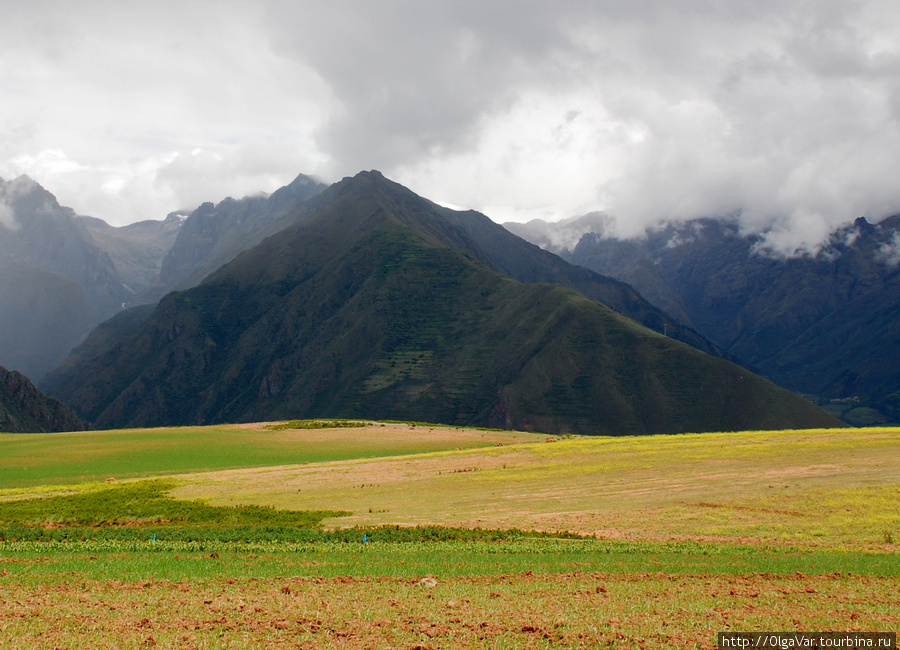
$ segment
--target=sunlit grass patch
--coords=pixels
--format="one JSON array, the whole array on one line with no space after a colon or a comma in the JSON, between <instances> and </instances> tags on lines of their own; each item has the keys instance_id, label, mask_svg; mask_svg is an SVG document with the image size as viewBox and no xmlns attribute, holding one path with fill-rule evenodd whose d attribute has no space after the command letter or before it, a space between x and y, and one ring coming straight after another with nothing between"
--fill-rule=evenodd
<instances>
[{"instance_id":1,"label":"sunlit grass patch","mask_svg":"<svg viewBox=\"0 0 900 650\"><path fill-rule=\"evenodd\" d=\"M754 522L743 530L765 527L783 539L813 541L823 539L865 544L890 542L885 536L900 535L900 483L846 488L815 488L803 491L780 490L774 485L770 496L748 500L742 504Z\"/></svg>"},{"instance_id":2,"label":"sunlit grass patch","mask_svg":"<svg viewBox=\"0 0 900 650\"><path fill-rule=\"evenodd\" d=\"M197 500L175 500L166 493L176 485L172 480L160 479L128 483L91 491L0 502L0 525L49 526L129 526L150 524L199 525L220 527L269 525L306 527L317 526L324 518L344 515L340 511L302 512L279 510L270 507L250 505L234 507L216 507Z\"/></svg>"}]
</instances>

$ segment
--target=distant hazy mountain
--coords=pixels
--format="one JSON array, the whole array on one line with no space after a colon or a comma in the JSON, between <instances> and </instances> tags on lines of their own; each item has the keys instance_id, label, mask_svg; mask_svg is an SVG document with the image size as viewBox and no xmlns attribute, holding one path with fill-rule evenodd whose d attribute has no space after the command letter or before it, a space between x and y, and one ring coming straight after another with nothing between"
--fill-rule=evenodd
<instances>
[{"instance_id":1,"label":"distant hazy mountain","mask_svg":"<svg viewBox=\"0 0 900 650\"><path fill-rule=\"evenodd\" d=\"M39 378L61 362L99 320L87 299L84 290L74 282L47 271L28 266L0 266L0 358L5 366L17 369L29 376Z\"/></svg>"},{"instance_id":2,"label":"distant hazy mountain","mask_svg":"<svg viewBox=\"0 0 900 650\"><path fill-rule=\"evenodd\" d=\"M648 231L640 239L620 240L587 233L566 256L573 262L630 283L648 299L691 326L738 359L783 386L815 396L824 402L835 401L833 409L860 423L882 420L900 421L900 366L896 363L900 342L900 217L891 217L874 226L862 218L835 233L819 253L786 259L766 254L760 235L742 235L734 221L703 219ZM879 413L857 407L875 407Z\"/></svg>"},{"instance_id":3,"label":"distant hazy mountain","mask_svg":"<svg viewBox=\"0 0 900 650\"><path fill-rule=\"evenodd\" d=\"M36 380L62 360L73 345L80 341L93 325L114 314L130 296L108 254L97 246L84 223L71 209L60 206L55 197L26 175L11 181L0 180L0 306L0 364L22 372Z\"/></svg>"},{"instance_id":4,"label":"distant hazy mountain","mask_svg":"<svg viewBox=\"0 0 900 650\"><path fill-rule=\"evenodd\" d=\"M193 289L168 294L149 316L125 313L86 340L78 359L47 378L45 387L99 427L159 425L331 416L404 419L561 432L613 434L833 425L838 422L814 405L729 362L650 331L601 304L571 290L549 283L524 284L498 272L500 252L489 252L460 224L472 215L451 214L373 171L335 184L286 215L293 224L238 256Z\"/></svg>"},{"instance_id":5,"label":"distant hazy mountain","mask_svg":"<svg viewBox=\"0 0 900 650\"><path fill-rule=\"evenodd\" d=\"M59 401L48 397L36 389L32 383L23 374L0 367L0 432L17 433L31 433L84 430L88 426Z\"/></svg>"},{"instance_id":6,"label":"distant hazy mountain","mask_svg":"<svg viewBox=\"0 0 900 650\"><path fill-rule=\"evenodd\" d=\"M189 215L173 212L165 220L141 222L114 228L102 220L78 215L70 208L60 206L54 196L26 175L7 182L0 178L0 306L0 364L20 371L36 381L61 362L95 325L134 304L154 303L172 288L193 286L206 275L281 227L276 222L296 205L326 187L302 175L270 196L249 197L241 200L227 199L217 205L205 204Z\"/></svg>"},{"instance_id":7,"label":"distant hazy mountain","mask_svg":"<svg viewBox=\"0 0 900 650\"><path fill-rule=\"evenodd\" d=\"M593 212L585 215L553 222L537 219L525 223L509 222L502 224L504 228L524 239L544 249L557 254L563 254L572 250L584 234L589 232L604 233L608 229L609 218L604 212Z\"/></svg>"},{"instance_id":8,"label":"distant hazy mountain","mask_svg":"<svg viewBox=\"0 0 900 650\"><path fill-rule=\"evenodd\" d=\"M217 204L205 203L190 214L177 234L177 238L162 262L157 284L150 297L154 300L173 289L182 289L194 286L210 273L232 259L241 252L257 244L266 237L277 232L288 224L280 220L305 200L324 190L327 186L307 176L301 174L290 184L269 195L263 194L239 199L228 198Z\"/></svg>"},{"instance_id":9,"label":"distant hazy mountain","mask_svg":"<svg viewBox=\"0 0 900 650\"><path fill-rule=\"evenodd\" d=\"M0 181L0 200L10 216L6 223L0 221L0 265L25 265L44 270L73 281L83 288L87 298L94 309L105 317L115 312L128 294L109 256L95 244L85 225L70 208L60 206L55 197L26 175L9 182Z\"/></svg>"},{"instance_id":10,"label":"distant hazy mountain","mask_svg":"<svg viewBox=\"0 0 900 650\"><path fill-rule=\"evenodd\" d=\"M111 226L101 219L86 217L81 218L96 245L109 255L122 281L132 293L139 294L152 284L158 280L162 262L172 247L188 215L181 213L173 212L164 220L147 220L120 227Z\"/></svg>"}]
</instances>

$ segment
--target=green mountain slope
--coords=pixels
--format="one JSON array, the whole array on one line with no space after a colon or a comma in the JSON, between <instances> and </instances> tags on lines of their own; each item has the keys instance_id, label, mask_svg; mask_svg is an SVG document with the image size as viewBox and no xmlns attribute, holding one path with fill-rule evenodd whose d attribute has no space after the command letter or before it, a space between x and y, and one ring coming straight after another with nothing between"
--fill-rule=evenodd
<instances>
[{"instance_id":1,"label":"green mountain slope","mask_svg":"<svg viewBox=\"0 0 900 650\"><path fill-rule=\"evenodd\" d=\"M724 356L723 351L695 331L652 304L630 286L607 275L601 275L582 266L577 266L513 234L484 215L473 211L459 212L440 207L439 212L452 223L459 226L471 236L481 250L478 259L493 269L520 281L529 283L549 282L571 288L588 297L597 300L637 322L669 337L689 344L698 349L716 356Z\"/></svg>"},{"instance_id":2,"label":"green mountain slope","mask_svg":"<svg viewBox=\"0 0 900 650\"><path fill-rule=\"evenodd\" d=\"M307 203L305 218L236 258L193 289L167 295L149 318L118 344L55 375L44 385L98 427L164 425L329 416L403 419L576 433L619 434L834 425L838 422L808 402L735 365L651 331L575 291L549 284L523 284L491 269L479 260L484 253L466 231L445 218L436 206L372 171L336 184Z\"/></svg>"}]
</instances>

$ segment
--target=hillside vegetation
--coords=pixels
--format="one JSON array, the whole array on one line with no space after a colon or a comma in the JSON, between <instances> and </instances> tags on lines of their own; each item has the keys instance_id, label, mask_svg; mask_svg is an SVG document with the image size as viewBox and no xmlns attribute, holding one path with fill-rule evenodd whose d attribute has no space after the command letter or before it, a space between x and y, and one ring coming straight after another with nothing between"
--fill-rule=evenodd
<instances>
[{"instance_id":1,"label":"hillside vegetation","mask_svg":"<svg viewBox=\"0 0 900 650\"><path fill-rule=\"evenodd\" d=\"M485 266L478 258L484 253L466 231L445 219L434 205L372 171L334 185L305 204L310 215L241 255L193 289L168 295L137 329L48 378L42 385L100 428L197 424L322 417L398 419L561 433L630 434L836 425L838 421L810 403L737 366L647 329L591 299L554 284L522 284Z\"/></svg>"}]
</instances>

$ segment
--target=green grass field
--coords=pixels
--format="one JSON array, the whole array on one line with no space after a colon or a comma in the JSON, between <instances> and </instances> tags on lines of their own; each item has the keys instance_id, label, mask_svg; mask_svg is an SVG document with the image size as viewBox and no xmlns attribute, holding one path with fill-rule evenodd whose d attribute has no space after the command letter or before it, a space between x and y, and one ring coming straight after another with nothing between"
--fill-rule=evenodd
<instances>
[{"instance_id":1,"label":"green grass field","mask_svg":"<svg viewBox=\"0 0 900 650\"><path fill-rule=\"evenodd\" d=\"M542 437L514 432L463 430L447 427L437 427L390 424L360 427L283 429L277 425L231 425L44 434L0 434L0 496L4 489L93 481L110 478L123 479L237 468L260 467L404 455L418 452L484 447ZM429 435L409 435L424 432Z\"/></svg>"},{"instance_id":2,"label":"green grass field","mask_svg":"<svg viewBox=\"0 0 900 650\"><path fill-rule=\"evenodd\" d=\"M900 429L857 429L610 438L580 438L392 423L340 428L278 428L267 425L0 436L0 647L485 647L713 647L720 631L775 630L893 631L900 627Z\"/></svg>"}]
</instances>

